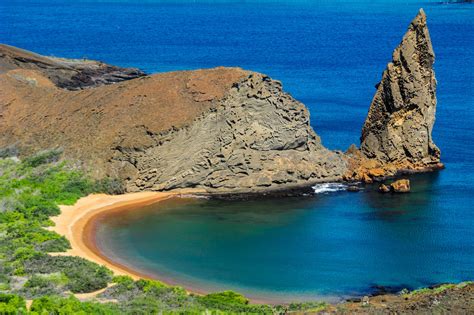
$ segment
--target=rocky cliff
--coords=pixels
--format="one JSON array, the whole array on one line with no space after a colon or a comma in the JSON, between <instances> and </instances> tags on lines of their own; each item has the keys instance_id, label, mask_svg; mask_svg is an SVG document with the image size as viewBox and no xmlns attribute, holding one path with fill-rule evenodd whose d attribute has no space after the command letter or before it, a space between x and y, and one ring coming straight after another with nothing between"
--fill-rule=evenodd
<instances>
[{"instance_id":1,"label":"rocky cliff","mask_svg":"<svg viewBox=\"0 0 474 315\"><path fill-rule=\"evenodd\" d=\"M321 181L338 181L345 168L345 159L342 154L328 150L321 145L319 138L310 127L309 114L304 105L296 101L282 90L281 83L259 73L246 73L244 77L234 83L221 100L209 111L200 116L190 125L180 129L173 129L164 133L150 135L151 145L141 150L136 150L119 145L112 160L117 169L122 169L125 164L131 173L127 176L130 190L165 190L183 187L200 187L210 190L239 192L306 185Z\"/></svg>"},{"instance_id":2,"label":"rocky cliff","mask_svg":"<svg viewBox=\"0 0 474 315\"><path fill-rule=\"evenodd\" d=\"M282 90L281 83L261 74L234 68L225 68L157 74L109 85L98 85L92 88L72 91L63 88L61 83L51 79L51 73L31 67L16 67L0 74L0 147L15 145L24 154L59 146L68 158L79 161L97 177L108 176L121 179L128 191L147 190L158 190L188 187L200 188L210 192L241 192L278 189L311 184L315 182L341 180L346 164L343 154L325 149L310 126L308 110L304 106Z\"/></svg>"},{"instance_id":3,"label":"rocky cliff","mask_svg":"<svg viewBox=\"0 0 474 315\"><path fill-rule=\"evenodd\" d=\"M351 154L357 158L362 165L355 177L364 177L364 169L372 176L392 175L397 172L404 171L420 171L441 168L440 157L440 151L432 140L432 131L435 120L436 106L436 80L433 68L435 57L426 21L426 16L422 8L410 25L399 46L394 50L391 61L383 72L381 81L376 86L377 90L370 106L369 112L362 130L360 152L351 150Z\"/></svg>"},{"instance_id":4,"label":"rocky cliff","mask_svg":"<svg viewBox=\"0 0 474 315\"><path fill-rule=\"evenodd\" d=\"M74 61L45 57L7 46L0 47L0 148L15 146L22 155L50 148L62 148L67 158L78 161L96 178L109 177L118 178L129 191L195 188L212 193L226 193L255 192L305 186L320 182L347 180L361 180L369 182L378 177L390 176L405 170L425 171L441 167L440 154L431 137L436 107L436 82L433 70L434 56L424 12L420 12L413 21L383 74L363 128L360 148L352 147L346 154L326 149L310 126L309 113L305 106L283 91L281 83L262 74L235 68L219 68L204 70L172 72L147 76L134 69L125 69L89 61Z\"/></svg>"}]
</instances>

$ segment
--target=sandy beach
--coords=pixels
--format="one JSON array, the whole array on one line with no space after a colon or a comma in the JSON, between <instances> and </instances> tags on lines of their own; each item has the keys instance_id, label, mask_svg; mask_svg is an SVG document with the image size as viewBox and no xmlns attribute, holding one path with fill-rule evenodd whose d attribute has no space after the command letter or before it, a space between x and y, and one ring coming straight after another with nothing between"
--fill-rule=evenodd
<instances>
[{"instance_id":1,"label":"sandy beach","mask_svg":"<svg viewBox=\"0 0 474 315\"><path fill-rule=\"evenodd\" d=\"M114 210L122 210L134 207L141 207L174 197L180 196L179 192L141 192L121 195L114 195L96 194L81 198L73 206L60 206L61 214L51 218L55 225L49 229L68 238L72 248L66 252L60 253L56 253L56 255L67 255L78 256L95 262L105 266L114 272L115 275L128 275L135 279L142 278L147 278L147 276L138 272L112 262L100 253L91 239L91 232L88 223L97 215Z\"/></svg>"}]
</instances>

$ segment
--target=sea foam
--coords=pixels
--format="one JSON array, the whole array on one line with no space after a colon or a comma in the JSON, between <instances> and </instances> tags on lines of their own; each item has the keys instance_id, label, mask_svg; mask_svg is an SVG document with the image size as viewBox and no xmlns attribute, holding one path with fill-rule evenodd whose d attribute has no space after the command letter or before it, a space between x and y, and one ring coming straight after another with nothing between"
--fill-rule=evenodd
<instances>
[{"instance_id":1,"label":"sea foam","mask_svg":"<svg viewBox=\"0 0 474 315\"><path fill-rule=\"evenodd\" d=\"M347 190L347 185L339 183L324 183L320 184L317 184L312 187L315 193L318 194L335 192L340 191Z\"/></svg>"}]
</instances>

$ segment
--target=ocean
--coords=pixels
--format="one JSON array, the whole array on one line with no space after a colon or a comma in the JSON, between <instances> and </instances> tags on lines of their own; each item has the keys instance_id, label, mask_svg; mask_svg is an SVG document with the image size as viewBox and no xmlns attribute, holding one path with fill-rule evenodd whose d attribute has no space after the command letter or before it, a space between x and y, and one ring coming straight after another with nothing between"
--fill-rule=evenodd
<instances>
[{"instance_id":1,"label":"ocean","mask_svg":"<svg viewBox=\"0 0 474 315\"><path fill-rule=\"evenodd\" d=\"M441 150L446 169L432 174L412 176L413 193L402 196L385 196L377 194L371 187L360 193L350 193L336 187L317 187L317 196L294 199L237 202L201 201L150 213L146 219L130 220L130 224L105 224L98 237L122 262L138 264L151 273L172 275L178 283L215 290L234 289L259 298L337 297L361 294L378 285L415 288L442 282L474 279L474 4L450 4L440 1L381 0L377 1L330 0L312 1L61 1L51 0L29 1L1 0L0 5L0 42L43 54L61 57L94 59L117 65L137 67L149 73L226 66L235 66L264 73L282 82L285 90L309 108L313 127L327 148L345 150L353 143L358 144L362 126L381 74L412 19L421 7L425 10L436 56L435 70L438 82L438 109L433 134L434 141Z\"/></svg>"}]
</instances>

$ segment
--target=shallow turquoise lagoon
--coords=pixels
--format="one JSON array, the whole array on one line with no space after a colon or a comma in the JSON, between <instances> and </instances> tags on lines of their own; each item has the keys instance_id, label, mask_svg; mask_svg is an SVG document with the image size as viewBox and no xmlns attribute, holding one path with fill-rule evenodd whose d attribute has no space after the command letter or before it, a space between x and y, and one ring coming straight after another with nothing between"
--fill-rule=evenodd
<instances>
[{"instance_id":1,"label":"shallow turquoise lagoon","mask_svg":"<svg viewBox=\"0 0 474 315\"><path fill-rule=\"evenodd\" d=\"M102 252L117 262L152 276L191 288L206 291L234 289L256 299L283 301L307 299L335 300L346 297L363 295L377 291L377 287L382 286L394 291L446 282L456 282L472 278L474 269L473 214L461 205L469 203L471 196L459 194L457 188L443 187L443 172L411 177L414 190L408 195L382 195L369 185L361 192L336 191L301 197L236 201L189 199L172 200L143 208L104 217L98 220L97 243ZM456 201L457 206L453 204L452 194L457 194Z\"/></svg>"}]
</instances>

